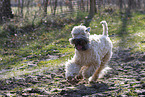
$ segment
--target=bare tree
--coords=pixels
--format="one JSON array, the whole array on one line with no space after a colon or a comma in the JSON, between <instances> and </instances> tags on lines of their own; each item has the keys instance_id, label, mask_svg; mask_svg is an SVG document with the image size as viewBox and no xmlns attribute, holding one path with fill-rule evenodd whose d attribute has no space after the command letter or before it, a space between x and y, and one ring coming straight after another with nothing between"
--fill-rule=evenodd
<instances>
[{"instance_id":1,"label":"bare tree","mask_svg":"<svg viewBox=\"0 0 145 97\"><path fill-rule=\"evenodd\" d=\"M120 11L122 11L123 5L123 0L119 0L119 3L118 1L119 5Z\"/></svg>"},{"instance_id":2,"label":"bare tree","mask_svg":"<svg viewBox=\"0 0 145 97\"><path fill-rule=\"evenodd\" d=\"M88 9L89 5L89 0L87 0L87 12L89 11L89 7Z\"/></svg>"},{"instance_id":3,"label":"bare tree","mask_svg":"<svg viewBox=\"0 0 145 97\"><path fill-rule=\"evenodd\" d=\"M81 0L80 6L82 11L85 11L85 6L83 5L85 5L83 0Z\"/></svg>"},{"instance_id":4,"label":"bare tree","mask_svg":"<svg viewBox=\"0 0 145 97\"><path fill-rule=\"evenodd\" d=\"M27 14L29 14L29 8L31 1L32 0L28 0L26 7L27 5Z\"/></svg>"},{"instance_id":5,"label":"bare tree","mask_svg":"<svg viewBox=\"0 0 145 97\"><path fill-rule=\"evenodd\" d=\"M97 11L96 8L96 0L90 0L90 9L88 17L85 21L85 25L88 26L89 26L89 25L91 21L91 20Z\"/></svg>"},{"instance_id":6,"label":"bare tree","mask_svg":"<svg viewBox=\"0 0 145 97\"><path fill-rule=\"evenodd\" d=\"M133 0L128 0L128 10L135 9L136 7L136 2Z\"/></svg>"},{"instance_id":7,"label":"bare tree","mask_svg":"<svg viewBox=\"0 0 145 97\"><path fill-rule=\"evenodd\" d=\"M11 8L10 0L0 0L0 22L4 21L2 20L8 18L13 18L13 16Z\"/></svg>"},{"instance_id":8,"label":"bare tree","mask_svg":"<svg viewBox=\"0 0 145 97\"><path fill-rule=\"evenodd\" d=\"M55 0L54 5L54 13L53 13L55 16L56 12L57 4L57 0Z\"/></svg>"},{"instance_id":9,"label":"bare tree","mask_svg":"<svg viewBox=\"0 0 145 97\"><path fill-rule=\"evenodd\" d=\"M143 0L144 8L145 10L145 0Z\"/></svg>"},{"instance_id":10,"label":"bare tree","mask_svg":"<svg viewBox=\"0 0 145 97\"><path fill-rule=\"evenodd\" d=\"M22 16L23 18L23 12L24 0L18 0L18 14Z\"/></svg>"},{"instance_id":11,"label":"bare tree","mask_svg":"<svg viewBox=\"0 0 145 97\"><path fill-rule=\"evenodd\" d=\"M23 12L24 0L21 0L21 15L23 18Z\"/></svg>"},{"instance_id":12,"label":"bare tree","mask_svg":"<svg viewBox=\"0 0 145 97\"><path fill-rule=\"evenodd\" d=\"M74 10L73 6L72 5L72 0L69 0L69 6L68 4L70 12L73 12Z\"/></svg>"},{"instance_id":13,"label":"bare tree","mask_svg":"<svg viewBox=\"0 0 145 97\"><path fill-rule=\"evenodd\" d=\"M48 15L47 14L47 12L48 0L44 0L43 3L44 1L44 16Z\"/></svg>"},{"instance_id":14,"label":"bare tree","mask_svg":"<svg viewBox=\"0 0 145 97\"><path fill-rule=\"evenodd\" d=\"M53 8L52 3L53 5L52 0L48 1L50 2L51 13L53 13Z\"/></svg>"},{"instance_id":15,"label":"bare tree","mask_svg":"<svg viewBox=\"0 0 145 97\"><path fill-rule=\"evenodd\" d=\"M140 9L141 7L141 0L137 0L137 8Z\"/></svg>"},{"instance_id":16,"label":"bare tree","mask_svg":"<svg viewBox=\"0 0 145 97\"><path fill-rule=\"evenodd\" d=\"M99 15L101 12L101 6L103 2L104 1L98 0L97 0L98 10Z\"/></svg>"},{"instance_id":17,"label":"bare tree","mask_svg":"<svg viewBox=\"0 0 145 97\"><path fill-rule=\"evenodd\" d=\"M20 14L20 10L21 6L20 0L18 0L18 14Z\"/></svg>"},{"instance_id":18,"label":"bare tree","mask_svg":"<svg viewBox=\"0 0 145 97\"><path fill-rule=\"evenodd\" d=\"M92 18L96 12L96 1L94 0L90 0L90 7L89 18Z\"/></svg>"},{"instance_id":19,"label":"bare tree","mask_svg":"<svg viewBox=\"0 0 145 97\"><path fill-rule=\"evenodd\" d=\"M63 12L63 7L62 9L63 3L65 1L62 0L62 2L59 2L60 7L61 11L62 14Z\"/></svg>"}]
</instances>

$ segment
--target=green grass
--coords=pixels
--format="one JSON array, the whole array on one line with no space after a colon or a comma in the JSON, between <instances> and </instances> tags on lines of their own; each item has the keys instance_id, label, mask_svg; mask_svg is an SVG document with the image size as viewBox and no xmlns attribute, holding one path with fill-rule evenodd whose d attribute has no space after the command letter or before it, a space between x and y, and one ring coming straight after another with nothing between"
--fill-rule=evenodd
<instances>
[{"instance_id":1,"label":"green grass","mask_svg":"<svg viewBox=\"0 0 145 97\"><path fill-rule=\"evenodd\" d=\"M0 66L1 64L0 70L1 70L5 69L9 71L1 73L0 75L4 75L6 78L27 74L34 72L39 72L35 69L40 69L40 72L43 72L43 68L46 67L49 69L49 67L57 67L61 64L62 65L64 65L66 61L72 57L74 53L74 49L72 45L70 45L69 41L68 41L71 36L70 32L73 27L73 26L81 24L85 19L85 16L87 16L87 13L83 13L79 12L75 14L69 14L64 17L58 16L50 19L54 19L55 23L51 28L50 25L53 22L49 22L49 17L45 17L40 23L40 19L36 19L34 23L33 28L32 30L28 29L26 25L28 24L32 24L32 20L31 22L23 21L24 22L19 21L15 22L14 23L15 19L13 20L9 23L2 26L0 26ZM144 52L145 50L145 36L144 32L145 32L144 28L145 24L145 15L141 14L142 13L136 12L132 13L130 17L126 17L124 12L120 14L117 10L111 14L107 13L101 13L101 16L97 14L95 15L90 24L91 30L90 34L102 34L102 25L99 23L103 20L106 20L108 22L109 30L109 35L115 35L115 37L110 37L112 41L114 46L114 50L117 49L127 49L131 48L132 52ZM31 67L28 66L29 63L33 63L38 65L37 66ZM58 57L51 60L47 60L52 58L50 56L51 55ZM65 22L65 25L61 26L62 22L64 24ZM59 25L58 27L56 26Z\"/></svg>"}]
</instances>

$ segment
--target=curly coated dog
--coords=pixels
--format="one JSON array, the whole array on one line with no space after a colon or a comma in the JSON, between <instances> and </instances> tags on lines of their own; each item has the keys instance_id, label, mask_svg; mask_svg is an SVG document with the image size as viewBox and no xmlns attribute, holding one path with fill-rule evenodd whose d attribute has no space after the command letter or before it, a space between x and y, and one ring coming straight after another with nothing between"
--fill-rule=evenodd
<instances>
[{"instance_id":1,"label":"curly coated dog","mask_svg":"<svg viewBox=\"0 0 145 97\"><path fill-rule=\"evenodd\" d=\"M72 38L69 39L70 43L75 46L75 54L72 59L67 61L65 65L66 65L66 78L67 80L71 80L74 78L78 78L89 79L89 82L95 81L101 76L102 72L107 71L108 68L107 63L110 59L112 55L112 48L113 46L111 41L109 37L108 36L108 27L106 21L102 21L101 23L103 27L103 33L102 35L98 35L94 34L95 35L90 35L90 27L82 26L83 25L77 26L75 26L72 30L71 35L72 33Z\"/></svg>"}]
</instances>

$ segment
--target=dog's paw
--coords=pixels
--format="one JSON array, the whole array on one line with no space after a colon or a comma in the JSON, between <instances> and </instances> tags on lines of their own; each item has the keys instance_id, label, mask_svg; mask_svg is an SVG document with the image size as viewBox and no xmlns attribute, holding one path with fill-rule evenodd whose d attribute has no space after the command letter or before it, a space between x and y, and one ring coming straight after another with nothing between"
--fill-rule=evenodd
<instances>
[{"instance_id":1,"label":"dog's paw","mask_svg":"<svg viewBox=\"0 0 145 97\"><path fill-rule=\"evenodd\" d=\"M87 80L92 81L92 77L91 77Z\"/></svg>"},{"instance_id":2,"label":"dog's paw","mask_svg":"<svg viewBox=\"0 0 145 97\"><path fill-rule=\"evenodd\" d=\"M93 80L91 76L88 80L90 84L91 83L95 81Z\"/></svg>"},{"instance_id":3,"label":"dog's paw","mask_svg":"<svg viewBox=\"0 0 145 97\"><path fill-rule=\"evenodd\" d=\"M91 77L88 79L88 82L89 84L96 83L97 78Z\"/></svg>"},{"instance_id":4,"label":"dog's paw","mask_svg":"<svg viewBox=\"0 0 145 97\"><path fill-rule=\"evenodd\" d=\"M91 78L93 77L90 77L88 83L89 84L93 84L97 82L93 79Z\"/></svg>"},{"instance_id":5,"label":"dog's paw","mask_svg":"<svg viewBox=\"0 0 145 97\"><path fill-rule=\"evenodd\" d=\"M75 78L79 80L84 78L83 77L82 75L81 75L76 75Z\"/></svg>"},{"instance_id":6,"label":"dog's paw","mask_svg":"<svg viewBox=\"0 0 145 97\"><path fill-rule=\"evenodd\" d=\"M79 82L79 80L71 76L70 75L67 79L68 82L74 85L75 84Z\"/></svg>"},{"instance_id":7,"label":"dog's paw","mask_svg":"<svg viewBox=\"0 0 145 97\"><path fill-rule=\"evenodd\" d=\"M67 81L72 80L74 78L71 76L69 76L65 79L67 79Z\"/></svg>"}]
</instances>

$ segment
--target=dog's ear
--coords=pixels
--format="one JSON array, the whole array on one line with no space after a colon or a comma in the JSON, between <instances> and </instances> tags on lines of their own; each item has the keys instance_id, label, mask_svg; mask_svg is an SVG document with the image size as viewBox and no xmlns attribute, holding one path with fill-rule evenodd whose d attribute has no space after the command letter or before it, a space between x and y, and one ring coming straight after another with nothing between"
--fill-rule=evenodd
<instances>
[{"instance_id":1,"label":"dog's ear","mask_svg":"<svg viewBox=\"0 0 145 97\"><path fill-rule=\"evenodd\" d=\"M91 28L89 26L87 29L86 27L86 32L90 32Z\"/></svg>"}]
</instances>

